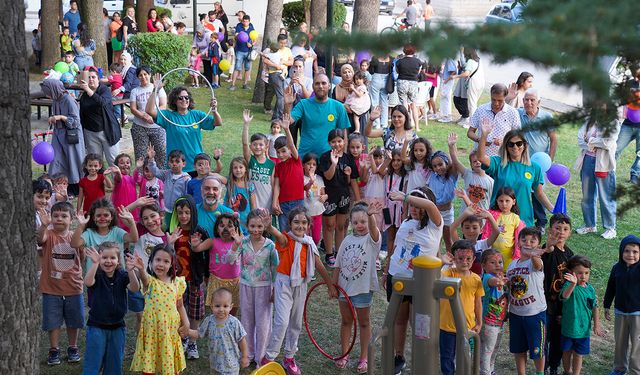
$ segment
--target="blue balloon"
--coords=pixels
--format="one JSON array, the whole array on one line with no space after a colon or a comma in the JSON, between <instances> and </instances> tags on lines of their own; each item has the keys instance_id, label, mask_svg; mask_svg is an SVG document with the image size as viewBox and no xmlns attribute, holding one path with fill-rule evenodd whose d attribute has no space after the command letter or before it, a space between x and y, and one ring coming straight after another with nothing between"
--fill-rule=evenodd
<instances>
[{"instance_id":1,"label":"blue balloon","mask_svg":"<svg viewBox=\"0 0 640 375\"><path fill-rule=\"evenodd\" d=\"M531 162L539 165L543 173L547 172L551 167L552 163L552 161L550 157L547 153L543 152L537 152L531 156Z\"/></svg>"},{"instance_id":2,"label":"blue balloon","mask_svg":"<svg viewBox=\"0 0 640 375\"><path fill-rule=\"evenodd\" d=\"M41 165L45 165L51 163L54 159L54 150L51 144L47 142L40 142L34 146L32 150L32 154L33 160L37 163Z\"/></svg>"},{"instance_id":3,"label":"blue balloon","mask_svg":"<svg viewBox=\"0 0 640 375\"><path fill-rule=\"evenodd\" d=\"M72 84L74 81L74 76L72 73L68 72L64 73L63 73L60 79L64 84Z\"/></svg>"},{"instance_id":4,"label":"blue balloon","mask_svg":"<svg viewBox=\"0 0 640 375\"><path fill-rule=\"evenodd\" d=\"M548 181L557 186L561 186L567 183L571 176L570 170L567 166L560 164L553 164L546 174Z\"/></svg>"}]
</instances>

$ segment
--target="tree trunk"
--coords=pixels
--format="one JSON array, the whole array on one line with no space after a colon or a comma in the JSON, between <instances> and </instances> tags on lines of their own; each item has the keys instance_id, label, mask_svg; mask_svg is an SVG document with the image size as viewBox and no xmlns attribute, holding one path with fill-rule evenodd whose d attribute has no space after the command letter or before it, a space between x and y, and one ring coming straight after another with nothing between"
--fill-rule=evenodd
<instances>
[{"instance_id":1,"label":"tree trunk","mask_svg":"<svg viewBox=\"0 0 640 375\"><path fill-rule=\"evenodd\" d=\"M130 6L133 7L135 7L135 0L124 0L123 5L123 10ZM122 14L123 18L124 18L124 13L123 16Z\"/></svg>"},{"instance_id":2,"label":"tree trunk","mask_svg":"<svg viewBox=\"0 0 640 375\"><path fill-rule=\"evenodd\" d=\"M265 49L269 44L270 41L276 41L282 19L283 5L283 0L269 0L267 6L265 28L262 37L262 46L261 51ZM265 88L265 84L261 77L262 67L262 60L260 60L258 67L258 73L256 79L254 91L252 99L252 103L262 103L264 99Z\"/></svg>"},{"instance_id":3,"label":"tree trunk","mask_svg":"<svg viewBox=\"0 0 640 375\"><path fill-rule=\"evenodd\" d=\"M353 17L352 28L354 31L376 33L377 31L377 24L379 12L379 0L355 0L354 7L354 13Z\"/></svg>"},{"instance_id":4,"label":"tree trunk","mask_svg":"<svg viewBox=\"0 0 640 375\"><path fill-rule=\"evenodd\" d=\"M103 0L82 0L79 5L80 5L81 18L86 27L91 37L95 42L96 46L96 50L93 56L94 66L102 68L104 74L108 73L106 43L104 34L103 17L102 9L103 7Z\"/></svg>"},{"instance_id":5,"label":"tree trunk","mask_svg":"<svg viewBox=\"0 0 640 375\"><path fill-rule=\"evenodd\" d=\"M327 0L311 0L310 14L311 22L311 26L314 26L319 29L326 29L327 13Z\"/></svg>"},{"instance_id":6,"label":"tree trunk","mask_svg":"<svg viewBox=\"0 0 640 375\"><path fill-rule=\"evenodd\" d=\"M311 21L310 4L311 0L302 0L303 3L305 22L309 27Z\"/></svg>"},{"instance_id":7,"label":"tree trunk","mask_svg":"<svg viewBox=\"0 0 640 375\"><path fill-rule=\"evenodd\" d=\"M60 19L56 16L49 17L43 16L41 19L41 31L42 61L41 68L44 70L52 66L58 61L60 61L60 55L61 51L60 44L60 31L58 23ZM60 13L61 5L59 1L44 1L42 4L42 15L57 15Z\"/></svg>"},{"instance_id":8,"label":"tree trunk","mask_svg":"<svg viewBox=\"0 0 640 375\"><path fill-rule=\"evenodd\" d=\"M2 30L12 30L4 34L4 42L0 44L0 69L3 73L3 78L0 82L0 91L6 94L0 96L0 122L4 124L0 131L0 159L7 161L0 170L0 211L5 221L0 227L0 252L3 256L0 265L0 322L0 345L2 354L0 358L0 374L39 374L40 351L39 338L43 335L39 330L41 304L37 290L34 211L31 183L30 111L28 85L28 59L25 38L25 1L0 1L1 24ZM50 14L57 15L57 8Z\"/></svg>"},{"instance_id":9,"label":"tree trunk","mask_svg":"<svg viewBox=\"0 0 640 375\"><path fill-rule=\"evenodd\" d=\"M149 9L153 8L153 4L154 4L153 0L137 0L136 11L136 20L139 32L148 32L147 25L147 17Z\"/></svg>"}]
</instances>

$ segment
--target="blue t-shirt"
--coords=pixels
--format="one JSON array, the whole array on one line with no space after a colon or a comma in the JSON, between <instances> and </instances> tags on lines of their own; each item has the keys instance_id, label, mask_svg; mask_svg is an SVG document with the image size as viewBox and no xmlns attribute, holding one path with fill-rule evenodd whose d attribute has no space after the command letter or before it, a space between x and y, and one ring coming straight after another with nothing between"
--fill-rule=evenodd
<instances>
[{"instance_id":1,"label":"blue t-shirt","mask_svg":"<svg viewBox=\"0 0 640 375\"><path fill-rule=\"evenodd\" d=\"M94 285L88 288L91 292L91 298L89 302L89 316L87 325L107 329L113 329L125 326L124 318L128 310L127 287L130 281L129 277L127 272L121 269L116 269L112 278L108 277L105 272L99 269L96 273Z\"/></svg>"},{"instance_id":2,"label":"blue t-shirt","mask_svg":"<svg viewBox=\"0 0 640 375\"><path fill-rule=\"evenodd\" d=\"M214 226L219 215L225 213L229 213L233 214L234 211L226 206L218 203L216 210L212 211L206 211L202 203L197 205L198 225L207 231L209 238L214 238Z\"/></svg>"},{"instance_id":3,"label":"blue t-shirt","mask_svg":"<svg viewBox=\"0 0 640 375\"><path fill-rule=\"evenodd\" d=\"M66 12L63 18L64 21L68 21L68 25L70 34L76 34L78 31L78 26L81 22L81 18L80 13L79 11L73 12L69 11L67 12Z\"/></svg>"},{"instance_id":4,"label":"blue t-shirt","mask_svg":"<svg viewBox=\"0 0 640 375\"><path fill-rule=\"evenodd\" d=\"M204 319L198 329L200 338L209 338L210 362L210 367L217 372L223 374L237 374L240 369L240 365L241 353L239 347L239 343L247 334L241 323L238 319L231 315L223 322L217 322L216 318L213 314Z\"/></svg>"},{"instance_id":5,"label":"blue t-shirt","mask_svg":"<svg viewBox=\"0 0 640 375\"><path fill-rule=\"evenodd\" d=\"M198 204L202 203L202 194L201 189L202 181L204 180L197 178L192 178L187 184L187 194L192 196L193 197L196 204Z\"/></svg>"},{"instance_id":6,"label":"blue t-shirt","mask_svg":"<svg viewBox=\"0 0 640 375\"><path fill-rule=\"evenodd\" d=\"M196 155L203 152L202 145L202 136L201 129L210 130L214 130L214 117L210 115L208 117L205 112L198 110L189 110L186 114L182 115L175 111L169 110L161 110L162 114L171 122L167 121L159 112L157 116L156 123L166 131L166 140L167 160L170 152L174 150L181 150L185 155L185 159L186 163L183 172L190 172L194 171L194 159ZM198 125L187 127L176 126L170 122L183 125L195 124L204 118L207 118Z\"/></svg>"},{"instance_id":7,"label":"blue t-shirt","mask_svg":"<svg viewBox=\"0 0 640 375\"><path fill-rule=\"evenodd\" d=\"M336 129L346 129L350 127L350 124L347 113L342 103L329 97L326 102L319 102L314 98L308 98L300 101L291 111L291 115L293 122L302 119L300 142L298 150L301 160L307 153L312 152L319 156L331 149L328 140L328 135L331 130Z\"/></svg>"},{"instance_id":8,"label":"blue t-shirt","mask_svg":"<svg viewBox=\"0 0 640 375\"><path fill-rule=\"evenodd\" d=\"M230 192L228 188L224 199L233 211L238 213L242 234L249 235L246 225L247 216L251 210L250 203L251 195L255 193L255 187L249 182L248 188L235 186L233 191L230 197Z\"/></svg>"},{"instance_id":9,"label":"blue t-shirt","mask_svg":"<svg viewBox=\"0 0 640 375\"><path fill-rule=\"evenodd\" d=\"M248 41L243 43L238 41L237 36L240 32L244 32L248 35L250 32L254 30L254 27L251 22L246 30L243 26L242 23L238 23L235 28L236 38L235 51L238 52L249 52L251 49L247 44L251 42L251 39L248 39Z\"/></svg>"},{"instance_id":10,"label":"blue t-shirt","mask_svg":"<svg viewBox=\"0 0 640 375\"><path fill-rule=\"evenodd\" d=\"M532 155L538 152L543 152L548 153L550 146L550 139L547 131L543 130L531 130L530 128L537 122L552 118L552 114L542 109L539 109L537 115L534 117L528 117L524 108L519 108L518 112L520 116L521 128L524 132L524 137L528 144L529 155Z\"/></svg>"},{"instance_id":11,"label":"blue t-shirt","mask_svg":"<svg viewBox=\"0 0 640 375\"><path fill-rule=\"evenodd\" d=\"M451 74L456 74L457 72L457 67L455 61L451 59L447 59L445 62L444 68L442 74L442 79L443 81L450 77Z\"/></svg>"}]
</instances>

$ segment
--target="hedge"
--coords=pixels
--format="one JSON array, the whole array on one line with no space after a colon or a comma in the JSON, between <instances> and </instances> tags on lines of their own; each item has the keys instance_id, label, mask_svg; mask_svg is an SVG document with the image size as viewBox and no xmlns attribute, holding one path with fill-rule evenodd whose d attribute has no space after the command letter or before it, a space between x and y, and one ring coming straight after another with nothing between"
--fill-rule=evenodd
<instances>
[{"instance_id":1,"label":"hedge","mask_svg":"<svg viewBox=\"0 0 640 375\"><path fill-rule=\"evenodd\" d=\"M298 28L298 27L305 19L303 1L297 1L284 4L283 8L282 21L285 27L290 31ZM338 29L346 19L347 10L344 4L334 1L334 11L333 20L334 28Z\"/></svg>"},{"instance_id":2,"label":"hedge","mask_svg":"<svg viewBox=\"0 0 640 375\"><path fill-rule=\"evenodd\" d=\"M183 67L188 67L188 63L192 40L192 36L180 36L170 33L160 32L158 33L138 33L129 42L129 49L134 57L134 61L139 61L139 65L146 65L150 67L155 74L157 72L163 74L174 68ZM164 85L166 89L170 89L175 86L183 83L187 75L187 71L180 71L172 74L163 81Z\"/></svg>"}]
</instances>

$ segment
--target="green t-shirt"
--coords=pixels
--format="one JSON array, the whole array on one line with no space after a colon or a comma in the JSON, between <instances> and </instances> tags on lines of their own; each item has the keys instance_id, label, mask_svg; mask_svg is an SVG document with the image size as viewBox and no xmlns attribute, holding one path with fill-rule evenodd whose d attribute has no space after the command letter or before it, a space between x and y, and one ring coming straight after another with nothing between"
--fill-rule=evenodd
<instances>
[{"instance_id":1,"label":"green t-shirt","mask_svg":"<svg viewBox=\"0 0 640 375\"><path fill-rule=\"evenodd\" d=\"M264 163L259 163L256 158L252 154L249 164L250 181L254 186L255 189L257 208L265 208L271 210L272 198L273 193L272 186L272 178L275 167L275 163L267 157Z\"/></svg>"},{"instance_id":2,"label":"green t-shirt","mask_svg":"<svg viewBox=\"0 0 640 375\"><path fill-rule=\"evenodd\" d=\"M563 336L577 339L590 337L592 317L593 317L593 310L597 305L597 299L595 289L589 283L585 286L576 285L568 299L562 301L561 332ZM561 296L565 289L569 287L570 283L565 281L561 292Z\"/></svg>"}]
</instances>

